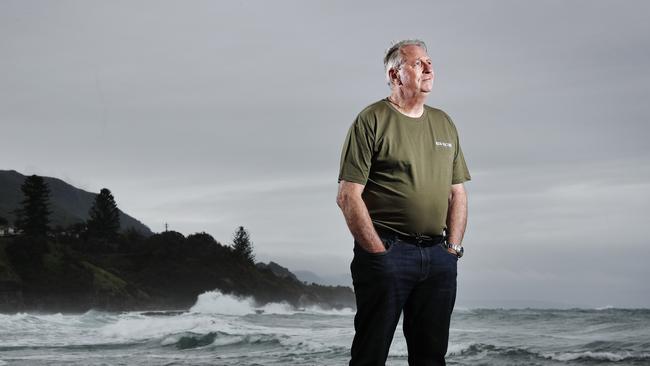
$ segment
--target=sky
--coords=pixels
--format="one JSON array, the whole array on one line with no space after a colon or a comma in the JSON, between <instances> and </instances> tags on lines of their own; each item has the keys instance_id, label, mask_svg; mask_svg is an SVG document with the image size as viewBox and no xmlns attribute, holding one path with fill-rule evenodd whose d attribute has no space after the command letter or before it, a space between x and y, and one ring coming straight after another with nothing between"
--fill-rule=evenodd
<instances>
[{"instance_id":1,"label":"sky","mask_svg":"<svg viewBox=\"0 0 650 366\"><path fill-rule=\"evenodd\" d=\"M473 181L466 183L469 199L469 221L458 271L458 304L481 306L505 303L635 307L650 307L648 213L650 198L650 71L650 4L642 1L457 1L453 2L229 1L25 1L0 1L0 168L54 177L94 193L109 187L121 209L158 232L168 228L187 235L204 231L228 245L236 228L242 224L250 232L258 261L275 261L293 270L307 270L348 284L353 241L335 201L340 152L347 130L360 109L390 94L384 78L383 54L393 41L414 37L426 41L436 76L427 104L445 110L456 124Z\"/></svg>"}]
</instances>

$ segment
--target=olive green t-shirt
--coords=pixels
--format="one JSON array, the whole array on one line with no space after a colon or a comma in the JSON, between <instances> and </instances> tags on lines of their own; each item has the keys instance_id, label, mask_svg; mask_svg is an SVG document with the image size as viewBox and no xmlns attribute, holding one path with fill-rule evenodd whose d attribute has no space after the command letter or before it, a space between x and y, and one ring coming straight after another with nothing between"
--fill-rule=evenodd
<instances>
[{"instance_id":1,"label":"olive green t-shirt","mask_svg":"<svg viewBox=\"0 0 650 366\"><path fill-rule=\"evenodd\" d=\"M446 221L451 185L461 183L471 179L460 145L456 128L449 116L443 111L425 105L423 115L418 118L411 118L397 111L386 98L365 108L356 118L349 130L343 148L338 179L365 185L362 196L374 225L408 235L422 234L427 235L441 235L446 227Z\"/></svg>"}]
</instances>

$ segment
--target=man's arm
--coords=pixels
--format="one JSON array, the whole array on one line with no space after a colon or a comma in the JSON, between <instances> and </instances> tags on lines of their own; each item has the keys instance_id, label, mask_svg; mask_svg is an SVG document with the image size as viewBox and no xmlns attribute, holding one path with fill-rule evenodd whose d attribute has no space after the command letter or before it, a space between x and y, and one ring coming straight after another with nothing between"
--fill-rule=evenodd
<instances>
[{"instance_id":1,"label":"man's arm","mask_svg":"<svg viewBox=\"0 0 650 366\"><path fill-rule=\"evenodd\" d=\"M447 241L456 245L460 245L462 242L466 227L467 219L467 195L463 183L452 185L449 200L449 204L447 218L447 226L448 236ZM450 252L455 253L453 249L449 249Z\"/></svg>"},{"instance_id":2,"label":"man's arm","mask_svg":"<svg viewBox=\"0 0 650 366\"><path fill-rule=\"evenodd\" d=\"M366 206L362 198L362 193L365 186L361 184L341 180L336 200L338 205L342 211L349 229L351 233L359 245L368 252L373 253L378 253L386 250L372 223Z\"/></svg>"}]
</instances>

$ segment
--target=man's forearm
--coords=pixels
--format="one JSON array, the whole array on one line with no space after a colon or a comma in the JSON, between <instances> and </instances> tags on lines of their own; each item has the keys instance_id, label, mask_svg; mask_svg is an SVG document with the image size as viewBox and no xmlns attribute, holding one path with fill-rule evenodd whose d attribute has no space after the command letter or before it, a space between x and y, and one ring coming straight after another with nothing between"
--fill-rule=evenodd
<instances>
[{"instance_id":1,"label":"man's forearm","mask_svg":"<svg viewBox=\"0 0 650 366\"><path fill-rule=\"evenodd\" d=\"M455 244L461 244L464 236L467 222L467 196L464 190L462 192L454 193L450 195L447 219L448 242Z\"/></svg>"},{"instance_id":2,"label":"man's forearm","mask_svg":"<svg viewBox=\"0 0 650 366\"><path fill-rule=\"evenodd\" d=\"M373 252L382 252L385 248L374 227L367 209L366 205L360 197L348 196L341 202L340 206L346 221L348 228L355 239L366 251Z\"/></svg>"}]
</instances>

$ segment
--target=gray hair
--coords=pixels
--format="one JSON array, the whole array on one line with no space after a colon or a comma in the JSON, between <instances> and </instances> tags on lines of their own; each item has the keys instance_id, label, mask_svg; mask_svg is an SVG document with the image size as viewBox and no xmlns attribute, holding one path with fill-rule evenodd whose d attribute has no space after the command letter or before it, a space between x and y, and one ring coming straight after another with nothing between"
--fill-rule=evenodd
<instances>
[{"instance_id":1,"label":"gray hair","mask_svg":"<svg viewBox=\"0 0 650 366\"><path fill-rule=\"evenodd\" d=\"M391 47L387 49L384 58L384 63L386 80L388 85L391 86L390 74L390 70L399 69L403 62L402 55L400 51L402 47L411 45L415 45L420 47L427 51L426 45L423 41L416 39L410 39L408 40L404 40L394 43Z\"/></svg>"}]
</instances>

